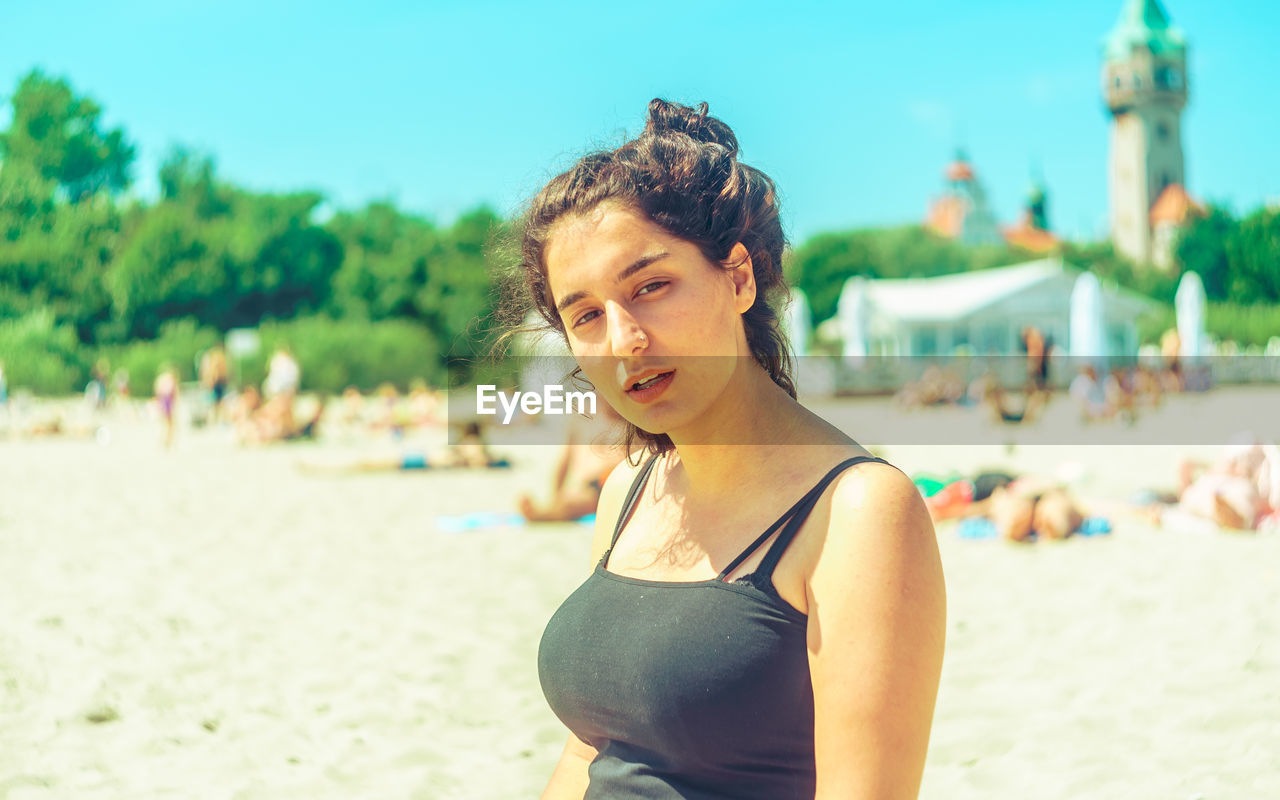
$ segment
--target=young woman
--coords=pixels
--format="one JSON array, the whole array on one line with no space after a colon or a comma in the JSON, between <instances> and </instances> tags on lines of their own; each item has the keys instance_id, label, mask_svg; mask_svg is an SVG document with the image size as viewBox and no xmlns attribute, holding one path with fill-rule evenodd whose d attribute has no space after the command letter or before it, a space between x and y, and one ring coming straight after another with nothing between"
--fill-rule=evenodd
<instances>
[{"instance_id":1,"label":"young woman","mask_svg":"<svg viewBox=\"0 0 1280 800\"><path fill-rule=\"evenodd\" d=\"M590 154L546 186L531 203L523 228L522 269L531 300L547 323L563 334L585 377L626 422L628 441L643 457L614 469L601 492L590 576L549 621L539 651L539 674L549 703L572 733L542 798L793 799L908 798L918 794L941 667L945 624L943 577L931 520L911 480L796 402L785 346L768 296L786 292L780 271L784 239L773 184L763 173L738 161L734 133L707 112L654 99L644 133L616 150Z\"/></svg>"}]
</instances>

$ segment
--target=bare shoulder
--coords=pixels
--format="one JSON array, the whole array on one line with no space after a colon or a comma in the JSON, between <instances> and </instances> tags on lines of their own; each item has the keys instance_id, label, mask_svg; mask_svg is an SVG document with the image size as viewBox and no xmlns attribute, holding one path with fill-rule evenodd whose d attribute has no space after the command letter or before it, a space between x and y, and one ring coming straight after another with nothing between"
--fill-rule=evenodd
<instances>
[{"instance_id":1,"label":"bare shoulder","mask_svg":"<svg viewBox=\"0 0 1280 800\"><path fill-rule=\"evenodd\" d=\"M928 511L916 487L910 478L897 468L882 462L865 462L845 471L834 481L831 496L831 520L832 524L869 523L882 523L874 526L878 528L887 522L895 522L915 528L920 523L925 523L929 533L933 532Z\"/></svg>"},{"instance_id":2,"label":"bare shoulder","mask_svg":"<svg viewBox=\"0 0 1280 800\"><path fill-rule=\"evenodd\" d=\"M909 477L893 466L875 461L857 465L841 474L834 483L829 496L830 503L825 522L816 532L821 542L809 564L811 578L818 578L824 572L848 577L850 569L891 569L896 561L898 569L919 569L940 574L936 536L929 513L917 489Z\"/></svg>"},{"instance_id":3,"label":"bare shoulder","mask_svg":"<svg viewBox=\"0 0 1280 800\"><path fill-rule=\"evenodd\" d=\"M648 452L623 460L611 471L602 488L597 507L591 550L591 568L595 567L611 544L614 528L628 492L636 477L650 458Z\"/></svg>"}]
</instances>

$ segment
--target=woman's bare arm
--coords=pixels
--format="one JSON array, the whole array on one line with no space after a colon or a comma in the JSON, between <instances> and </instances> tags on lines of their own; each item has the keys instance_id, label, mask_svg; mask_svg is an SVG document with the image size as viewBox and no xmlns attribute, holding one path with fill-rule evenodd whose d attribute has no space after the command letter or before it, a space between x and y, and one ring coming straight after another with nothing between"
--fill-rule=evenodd
<instances>
[{"instance_id":1,"label":"woman's bare arm","mask_svg":"<svg viewBox=\"0 0 1280 800\"><path fill-rule=\"evenodd\" d=\"M541 795L539 800L582 800L588 787L588 767L597 755L595 749L585 744L574 735L570 733L567 743L547 785Z\"/></svg>"},{"instance_id":2,"label":"woman's bare arm","mask_svg":"<svg viewBox=\"0 0 1280 800\"><path fill-rule=\"evenodd\" d=\"M893 800L918 797L941 670L945 637L945 589L935 533L927 510L912 482L894 468L878 467L854 471L841 478L832 494L830 521L823 545L812 566L807 587L809 611L808 646L815 705L815 740L818 800Z\"/></svg>"}]
</instances>

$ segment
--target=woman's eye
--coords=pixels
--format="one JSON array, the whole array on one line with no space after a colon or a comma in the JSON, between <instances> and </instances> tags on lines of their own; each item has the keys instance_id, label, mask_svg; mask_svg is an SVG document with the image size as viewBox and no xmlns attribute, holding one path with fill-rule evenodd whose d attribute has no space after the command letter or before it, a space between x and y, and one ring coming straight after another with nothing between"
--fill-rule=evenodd
<instances>
[{"instance_id":1,"label":"woman's eye","mask_svg":"<svg viewBox=\"0 0 1280 800\"><path fill-rule=\"evenodd\" d=\"M645 294L667 285L668 281L655 281L645 285L639 289L636 295Z\"/></svg>"},{"instance_id":2,"label":"woman's eye","mask_svg":"<svg viewBox=\"0 0 1280 800\"><path fill-rule=\"evenodd\" d=\"M581 316L573 323L573 327L578 327L592 320L602 312L596 310L592 310L585 313Z\"/></svg>"}]
</instances>

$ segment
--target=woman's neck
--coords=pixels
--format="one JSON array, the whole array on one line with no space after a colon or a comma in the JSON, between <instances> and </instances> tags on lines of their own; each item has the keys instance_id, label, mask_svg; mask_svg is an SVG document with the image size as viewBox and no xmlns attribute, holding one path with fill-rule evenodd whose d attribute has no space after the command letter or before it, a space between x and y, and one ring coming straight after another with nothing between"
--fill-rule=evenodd
<instances>
[{"instance_id":1,"label":"woman's neck","mask_svg":"<svg viewBox=\"0 0 1280 800\"><path fill-rule=\"evenodd\" d=\"M777 459L779 445L833 444L837 441L815 428L813 416L779 386L754 360L745 361L738 375L697 423L669 434L676 450L671 477L677 489L686 495L721 496L754 477L756 472L764 473L770 470L769 462Z\"/></svg>"}]
</instances>

